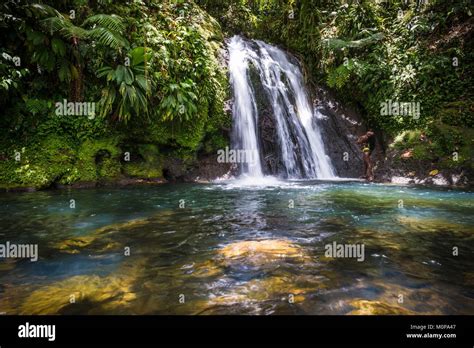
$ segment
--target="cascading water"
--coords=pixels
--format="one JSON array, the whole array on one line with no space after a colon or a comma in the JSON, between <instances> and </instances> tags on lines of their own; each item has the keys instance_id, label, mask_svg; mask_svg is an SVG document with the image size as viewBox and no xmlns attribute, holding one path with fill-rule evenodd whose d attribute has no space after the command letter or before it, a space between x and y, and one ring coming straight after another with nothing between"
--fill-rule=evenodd
<instances>
[{"instance_id":1,"label":"cascading water","mask_svg":"<svg viewBox=\"0 0 474 348\"><path fill-rule=\"evenodd\" d=\"M241 49L243 41L234 36L231 41L230 48L229 69L233 88L234 100L232 112L234 116L234 132L238 135L235 139L237 149L250 151L256 155L250 163L242 163L242 172L254 177L261 177L263 174L258 143L256 121L258 116L255 98L248 79L247 68L247 50Z\"/></svg>"},{"instance_id":2,"label":"cascading water","mask_svg":"<svg viewBox=\"0 0 474 348\"><path fill-rule=\"evenodd\" d=\"M252 161L241 165L241 174L253 177L262 177L265 171L261 163L266 163L269 174L278 174L288 178L334 178L335 174L329 158L325 153L323 142L312 111L304 86L302 74L297 64L292 63L284 51L260 41L254 40L246 40L236 35L229 42L229 69L234 98L233 109L233 148L253 152ZM262 133L269 131L263 122L272 123L274 131L266 143L275 145L275 150L267 151L268 145L262 145ZM266 119L262 118L262 108L255 97L261 88L267 102Z\"/></svg>"}]
</instances>

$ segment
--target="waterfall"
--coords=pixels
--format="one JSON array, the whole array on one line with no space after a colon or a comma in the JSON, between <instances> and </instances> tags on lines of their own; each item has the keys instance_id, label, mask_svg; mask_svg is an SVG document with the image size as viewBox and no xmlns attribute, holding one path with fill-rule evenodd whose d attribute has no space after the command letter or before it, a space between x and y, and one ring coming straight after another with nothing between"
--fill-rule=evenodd
<instances>
[{"instance_id":1,"label":"waterfall","mask_svg":"<svg viewBox=\"0 0 474 348\"><path fill-rule=\"evenodd\" d=\"M335 174L329 159L325 152L324 146L315 116L304 85L302 74L297 62L290 62L290 56L278 48L257 40L246 40L239 36L234 36L229 42L229 70L234 99L232 112L233 116L233 131L232 144L234 149L251 151L253 160L249 163L241 163L241 174L253 177L261 177L265 174L278 175L287 178L334 178Z\"/></svg>"},{"instance_id":2,"label":"waterfall","mask_svg":"<svg viewBox=\"0 0 474 348\"><path fill-rule=\"evenodd\" d=\"M263 174L258 143L256 121L258 117L256 103L247 72L247 61L248 53L244 48L243 41L237 37L233 37L230 44L229 49L230 54L229 61L229 67L234 99L232 113L234 117L234 132L237 136L234 142L238 150L249 150L256 154L254 160L250 163L243 163L241 168L242 172L254 177L261 177Z\"/></svg>"}]
</instances>

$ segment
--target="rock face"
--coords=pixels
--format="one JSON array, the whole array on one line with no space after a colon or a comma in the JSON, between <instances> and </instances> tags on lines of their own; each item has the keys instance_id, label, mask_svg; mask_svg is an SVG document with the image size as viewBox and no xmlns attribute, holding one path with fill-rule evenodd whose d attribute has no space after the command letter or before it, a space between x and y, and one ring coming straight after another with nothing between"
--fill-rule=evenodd
<instances>
[{"instance_id":1,"label":"rock face","mask_svg":"<svg viewBox=\"0 0 474 348\"><path fill-rule=\"evenodd\" d=\"M328 156L330 156L336 172L339 177L356 178L363 174L363 166L362 153L356 142L358 137L367 131L358 112L337 102L334 96L327 90L322 87L318 87L313 93L314 97L314 113L316 116L316 126L323 130L321 133ZM380 150L380 146L381 142L377 140L377 147L372 156L373 158Z\"/></svg>"},{"instance_id":2,"label":"rock face","mask_svg":"<svg viewBox=\"0 0 474 348\"><path fill-rule=\"evenodd\" d=\"M474 184L473 180L474 174L472 170L468 167L452 168L445 168L437 169L437 164L428 160L420 160L405 156L404 150L391 148L386 151L385 157L380 162L375 172L377 181L384 182L390 182L396 184L410 184L423 185L446 186L471 186Z\"/></svg>"},{"instance_id":3,"label":"rock face","mask_svg":"<svg viewBox=\"0 0 474 348\"><path fill-rule=\"evenodd\" d=\"M338 176L340 177L357 178L363 174L363 167L362 154L356 143L358 137L366 132L366 128L363 124L359 115L356 111L343 106L326 90L319 87L313 94L314 106L314 123L321 131L326 151ZM250 68L250 76L253 86L259 112L258 127L262 163L265 174L281 174L284 170L278 143L277 126L268 97L265 93L255 70ZM287 141L292 141L299 152L294 132ZM379 140L374 156L382 151L382 142ZM301 158L301 154L297 154L297 158ZM286 120L290 120L289 114ZM290 131L295 128L289 127Z\"/></svg>"},{"instance_id":4,"label":"rock face","mask_svg":"<svg viewBox=\"0 0 474 348\"><path fill-rule=\"evenodd\" d=\"M262 168L265 175L276 175L283 172L284 168L278 145L277 122L273 114L271 103L268 96L265 92L257 70L254 67L250 66L249 71L249 76L252 86L259 115L257 122L257 128L260 152L260 157L262 160Z\"/></svg>"},{"instance_id":5,"label":"rock face","mask_svg":"<svg viewBox=\"0 0 474 348\"><path fill-rule=\"evenodd\" d=\"M200 160L198 165L192 168L188 174L188 181L192 181L205 182L217 179L218 178L227 179L235 175L236 175L237 169L236 165L231 163L219 163L217 159L218 155L210 155Z\"/></svg>"},{"instance_id":6,"label":"rock face","mask_svg":"<svg viewBox=\"0 0 474 348\"><path fill-rule=\"evenodd\" d=\"M171 182L205 182L214 180L220 178L228 178L236 174L236 168L235 164L227 163L219 163L217 154L198 158L197 160L186 163L177 159L168 159L164 165L164 173L165 179Z\"/></svg>"}]
</instances>

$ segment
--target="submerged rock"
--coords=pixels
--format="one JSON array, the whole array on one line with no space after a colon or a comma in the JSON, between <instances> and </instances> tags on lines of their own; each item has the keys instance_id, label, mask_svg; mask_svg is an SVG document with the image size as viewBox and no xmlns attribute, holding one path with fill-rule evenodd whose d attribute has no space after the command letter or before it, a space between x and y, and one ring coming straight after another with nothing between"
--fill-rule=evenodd
<instances>
[{"instance_id":1,"label":"submerged rock","mask_svg":"<svg viewBox=\"0 0 474 348\"><path fill-rule=\"evenodd\" d=\"M198 277L202 278L209 277L213 277L219 275L223 273L223 268L214 260L207 260L207 261L193 265L189 272L193 277ZM184 270L184 266L180 268Z\"/></svg>"},{"instance_id":2,"label":"submerged rock","mask_svg":"<svg viewBox=\"0 0 474 348\"><path fill-rule=\"evenodd\" d=\"M122 244L113 239L109 234L121 231L122 230L128 230L139 227L143 227L151 222L147 219L135 219L126 222L113 224L105 226L94 231L90 234L85 236L76 237L64 240L53 245L53 247L60 250L61 252L73 254L79 253L83 249L88 248L92 249L96 252L102 252L120 249Z\"/></svg>"},{"instance_id":3,"label":"submerged rock","mask_svg":"<svg viewBox=\"0 0 474 348\"><path fill-rule=\"evenodd\" d=\"M287 240L278 240L273 240L242 241L230 244L218 250L218 256L222 257L225 264L230 263L236 260L255 265L260 265L275 261L282 258L290 258L294 260L302 262L306 258L301 248Z\"/></svg>"},{"instance_id":4,"label":"submerged rock","mask_svg":"<svg viewBox=\"0 0 474 348\"><path fill-rule=\"evenodd\" d=\"M208 304L211 305L231 305L236 303L253 302L257 302L269 300L286 301L289 303L296 303L304 301L304 294L308 292L318 290L317 284L315 287L309 287L299 286L297 279L293 279L292 277L279 277L275 276L273 277L258 279L254 279L232 288L228 292L217 295L211 293Z\"/></svg>"},{"instance_id":5,"label":"submerged rock","mask_svg":"<svg viewBox=\"0 0 474 348\"><path fill-rule=\"evenodd\" d=\"M33 292L20 307L19 313L33 315L57 314L63 312L74 311L74 306L82 307L83 302L89 303L98 313L103 312L113 313L118 307L125 306L137 297L131 290L132 283L128 277L112 276L108 277L90 276L75 276L45 287ZM76 303L70 303L70 297L74 295Z\"/></svg>"},{"instance_id":6,"label":"submerged rock","mask_svg":"<svg viewBox=\"0 0 474 348\"><path fill-rule=\"evenodd\" d=\"M388 304L383 302L377 301L360 300L356 300L349 303L356 308L348 314L355 315L400 315L417 314L414 312L401 307Z\"/></svg>"},{"instance_id":7,"label":"submerged rock","mask_svg":"<svg viewBox=\"0 0 474 348\"><path fill-rule=\"evenodd\" d=\"M453 233L472 234L472 227L444 219L440 218L425 218L400 215L396 217L397 222L401 224L406 229L410 232L418 231L437 232L444 231L448 231Z\"/></svg>"},{"instance_id":8,"label":"submerged rock","mask_svg":"<svg viewBox=\"0 0 474 348\"><path fill-rule=\"evenodd\" d=\"M145 263L145 259L139 259L130 264L124 264L113 274L107 276L89 275L83 275L75 276L51 283L34 290L28 287L7 287L4 295L0 301L0 308L9 314L32 315L71 314L77 313L84 314L119 314L130 311L125 309L137 298L133 288Z\"/></svg>"}]
</instances>

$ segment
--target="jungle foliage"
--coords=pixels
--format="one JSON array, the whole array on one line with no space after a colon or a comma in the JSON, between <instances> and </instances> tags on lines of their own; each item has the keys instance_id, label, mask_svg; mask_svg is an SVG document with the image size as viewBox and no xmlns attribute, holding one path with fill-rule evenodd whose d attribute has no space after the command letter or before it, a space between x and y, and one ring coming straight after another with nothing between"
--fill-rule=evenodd
<instances>
[{"instance_id":1,"label":"jungle foliage","mask_svg":"<svg viewBox=\"0 0 474 348\"><path fill-rule=\"evenodd\" d=\"M474 122L472 29L474 25L470 0L391 1L345 0L143 0L124 1L102 0L33 0L19 1L7 0L0 5L0 126L0 183L4 186L23 186L46 187L52 184L113 179L122 175L145 177L161 176L164 163L171 158L187 162L196 160L199 154L211 153L227 144L231 120L224 110L224 102L230 96L227 76L219 55L226 35L241 34L280 45L301 59L308 82L326 85L335 91L340 99L359 108L368 125L402 142L402 147L415 147L416 159L446 162L449 167L452 152L459 153L459 164L473 163L473 128ZM420 103L421 109L419 117L381 115L381 105L389 100ZM93 102L97 107L93 116L56 115L56 103L63 102ZM430 140L421 146L415 139L423 133ZM131 152L131 164L122 158L125 152ZM405 134L411 139L404 144Z\"/></svg>"},{"instance_id":2,"label":"jungle foliage","mask_svg":"<svg viewBox=\"0 0 474 348\"><path fill-rule=\"evenodd\" d=\"M0 138L1 171L0 180L4 185L44 187L54 182L67 183L112 178L121 174L140 173L144 171L129 168L154 168L153 173L160 173L164 157L195 158L199 152L214 151L226 141L230 120L224 112L224 102L228 94L228 84L224 68L218 62L219 49L224 44L219 24L203 10L190 1L133 1L127 2L107 0L94 1L74 0L70 1L5 1L0 6L0 101L2 134ZM56 104L65 100L72 102L93 102L97 106L94 115L57 115ZM149 145L158 146L152 157L144 156L140 149ZM134 163L125 163L122 156L129 151ZM53 156L57 165L49 165ZM84 152L84 146L94 149Z\"/></svg>"}]
</instances>

